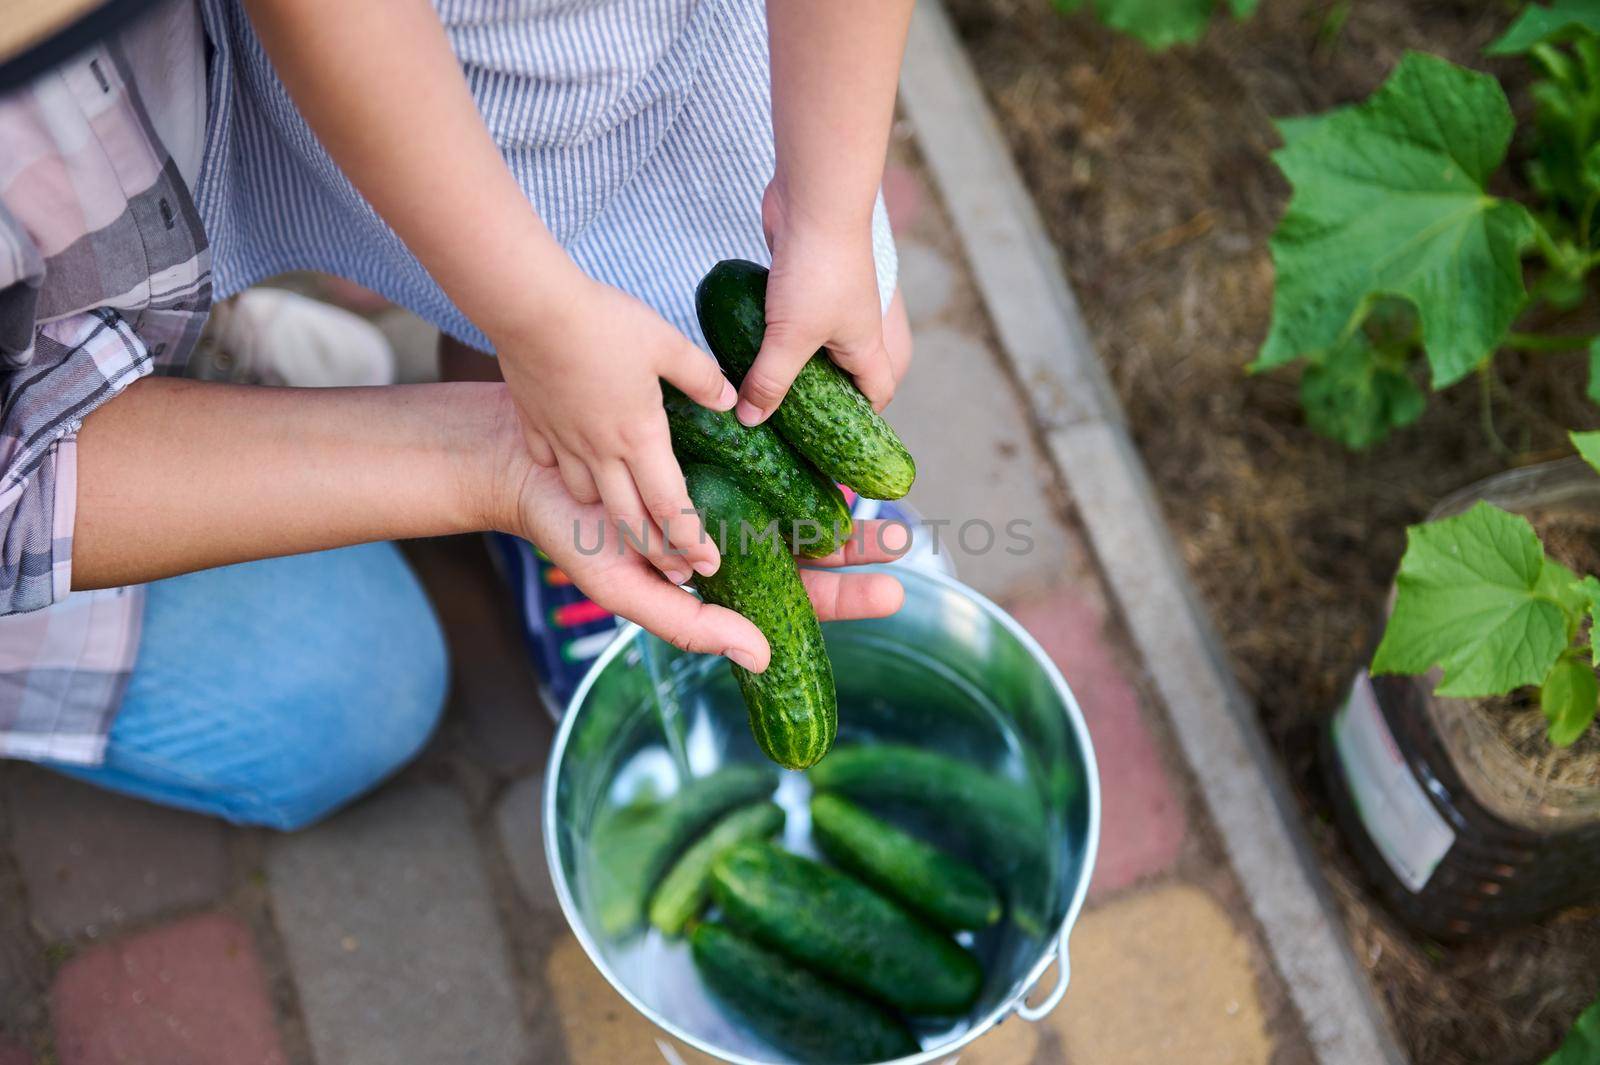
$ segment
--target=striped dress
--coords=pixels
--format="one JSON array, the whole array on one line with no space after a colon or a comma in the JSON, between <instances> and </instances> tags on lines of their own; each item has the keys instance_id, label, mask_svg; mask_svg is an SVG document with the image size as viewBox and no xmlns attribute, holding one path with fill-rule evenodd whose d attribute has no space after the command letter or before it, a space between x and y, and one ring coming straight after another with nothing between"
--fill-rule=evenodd
<instances>
[{"instance_id":1,"label":"striped dress","mask_svg":"<svg viewBox=\"0 0 1600 1065\"><path fill-rule=\"evenodd\" d=\"M692 338L702 339L693 312L693 289L708 267L723 257L769 262L760 219L761 196L774 166L766 27L762 0L436 0L436 5L481 113L532 206L582 270L643 300ZM341 174L295 110L237 0L201 0L214 51L211 70L211 126L196 197L213 249L213 285L220 298L280 272L311 269L344 276L371 288L467 344L489 350L485 336L459 311ZM886 306L895 286L896 258L880 196L873 221L880 298Z\"/></svg>"}]
</instances>

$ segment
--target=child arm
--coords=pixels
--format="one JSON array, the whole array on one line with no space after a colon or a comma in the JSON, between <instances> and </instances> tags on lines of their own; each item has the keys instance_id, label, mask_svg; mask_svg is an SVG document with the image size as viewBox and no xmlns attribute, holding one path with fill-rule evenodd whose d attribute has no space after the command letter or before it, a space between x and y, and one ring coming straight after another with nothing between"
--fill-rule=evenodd
<instances>
[{"instance_id":1,"label":"child arm","mask_svg":"<svg viewBox=\"0 0 1600 1065\"><path fill-rule=\"evenodd\" d=\"M671 452L658 380L665 378L701 404L726 410L735 394L712 360L645 305L582 274L533 211L480 117L440 22L427 0L246 0L251 19L290 95L335 162L458 306L493 341L536 462L558 467L564 484L579 503L603 502L611 517L648 536L655 564L674 578L716 570L717 551L692 514L680 469ZM661 532L669 519L675 555L667 553Z\"/></svg>"},{"instance_id":2,"label":"child arm","mask_svg":"<svg viewBox=\"0 0 1600 1065\"><path fill-rule=\"evenodd\" d=\"M749 425L765 419L778 406L804 362L823 346L879 409L890 401L896 378L883 341L883 320L872 251L871 216L884 169L898 74L912 7L912 0L767 0L777 166L763 204L764 221L774 260L768 291L766 341L741 387L739 417Z\"/></svg>"}]
</instances>

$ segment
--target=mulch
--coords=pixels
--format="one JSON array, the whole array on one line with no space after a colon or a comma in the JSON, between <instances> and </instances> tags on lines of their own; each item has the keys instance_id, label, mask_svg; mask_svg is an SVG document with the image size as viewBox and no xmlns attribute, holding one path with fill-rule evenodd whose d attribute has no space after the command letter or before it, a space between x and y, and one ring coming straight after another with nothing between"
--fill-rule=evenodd
<instances>
[{"instance_id":1,"label":"mulch","mask_svg":"<svg viewBox=\"0 0 1600 1065\"><path fill-rule=\"evenodd\" d=\"M1063 17L1045 0L946 0L1069 273L1192 574L1221 631L1234 665L1295 785L1357 950L1413 1059L1433 1065L1540 1061L1600 987L1600 909L1572 911L1544 924L1476 945L1449 949L1414 938L1372 902L1333 825L1315 765L1316 737L1377 639L1384 600L1404 545L1404 529L1443 496L1499 470L1565 454L1564 431L1600 425L1600 411L1582 397L1587 366L1582 355L1500 356L1493 377L1432 396L1422 421L1368 452L1354 454L1308 430L1299 407L1296 370L1251 376L1244 370L1265 335L1271 307L1272 269L1266 245L1289 191L1268 157L1278 143L1270 117L1314 112L1361 98L1376 88L1409 47L1502 74L1520 114L1529 109L1521 64L1483 61L1480 48L1504 27L1514 8L1485 0L1264 0L1259 17L1244 25L1222 19L1202 45L1155 55L1080 16ZM1502 180L1512 190L1518 168L1514 162Z\"/></svg>"}]
</instances>

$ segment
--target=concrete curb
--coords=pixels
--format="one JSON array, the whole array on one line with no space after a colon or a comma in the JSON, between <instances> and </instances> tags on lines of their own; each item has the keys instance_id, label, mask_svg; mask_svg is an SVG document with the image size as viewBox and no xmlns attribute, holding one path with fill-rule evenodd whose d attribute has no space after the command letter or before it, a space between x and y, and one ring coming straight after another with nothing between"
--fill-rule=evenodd
<instances>
[{"instance_id":1,"label":"concrete curb","mask_svg":"<svg viewBox=\"0 0 1600 1065\"><path fill-rule=\"evenodd\" d=\"M937 0L924 0L915 11L901 83L901 99L922 152L954 223L1005 355L1025 390L1048 450L1084 522L1095 554L1171 718L1179 742L1321 1064L1370 1065L1405 1061L1358 967L1298 819L1298 813L1248 702L1238 688L1163 522L1158 504L1063 271L955 33Z\"/></svg>"}]
</instances>

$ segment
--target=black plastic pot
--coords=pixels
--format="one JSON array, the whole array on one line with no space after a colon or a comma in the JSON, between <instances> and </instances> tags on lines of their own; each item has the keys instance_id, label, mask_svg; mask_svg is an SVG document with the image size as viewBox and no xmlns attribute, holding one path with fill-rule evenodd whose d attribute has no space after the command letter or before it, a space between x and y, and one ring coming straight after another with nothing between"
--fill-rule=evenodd
<instances>
[{"instance_id":1,"label":"black plastic pot","mask_svg":"<svg viewBox=\"0 0 1600 1065\"><path fill-rule=\"evenodd\" d=\"M1600 895L1600 788L1539 796L1524 803L1509 802L1496 777L1506 766L1486 764L1481 745L1462 738L1485 735L1487 710L1469 700L1439 698L1431 694L1438 677L1370 677L1363 671L1356 679L1347 700L1323 730L1319 755L1338 821L1361 867L1389 907L1413 929L1440 940L1457 941L1536 921L1556 911ZM1491 479L1443 502L1431 517L1446 517L1483 499L1514 512L1570 510L1600 516L1600 478L1578 459L1518 470Z\"/></svg>"}]
</instances>

